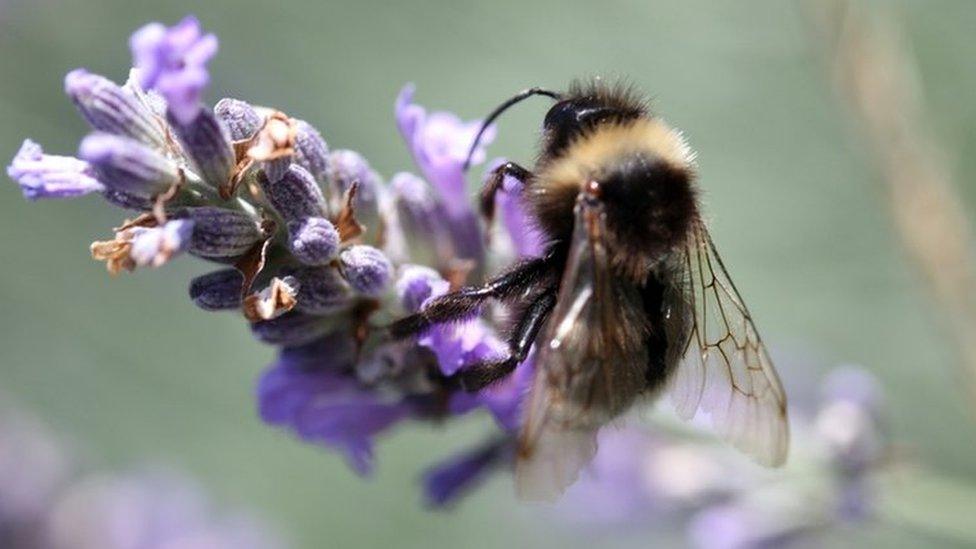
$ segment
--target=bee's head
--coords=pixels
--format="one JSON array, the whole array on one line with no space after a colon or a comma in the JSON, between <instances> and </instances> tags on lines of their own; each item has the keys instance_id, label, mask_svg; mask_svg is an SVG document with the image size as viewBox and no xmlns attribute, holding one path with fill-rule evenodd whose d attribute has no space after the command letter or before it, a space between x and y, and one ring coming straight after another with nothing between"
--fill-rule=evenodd
<instances>
[{"instance_id":1,"label":"bee's head","mask_svg":"<svg viewBox=\"0 0 976 549\"><path fill-rule=\"evenodd\" d=\"M551 158L561 153L576 139L583 134L603 124L622 124L647 116L647 109L642 99L624 84L609 85L598 79L586 82L573 82L569 89L548 111L543 122L543 155Z\"/></svg>"},{"instance_id":2,"label":"bee's head","mask_svg":"<svg viewBox=\"0 0 976 549\"><path fill-rule=\"evenodd\" d=\"M621 123L641 117L643 112L637 109L614 104L601 97L594 95L575 95L559 101L549 109L543 121L543 154L551 157L557 155L566 149L571 142L584 133L604 123Z\"/></svg>"}]
</instances>

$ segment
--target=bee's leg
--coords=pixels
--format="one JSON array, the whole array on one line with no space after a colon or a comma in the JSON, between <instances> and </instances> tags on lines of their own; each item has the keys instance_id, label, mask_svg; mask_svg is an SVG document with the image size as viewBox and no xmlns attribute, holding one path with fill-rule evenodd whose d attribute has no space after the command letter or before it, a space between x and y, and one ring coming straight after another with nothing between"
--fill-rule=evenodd
<instances>
[{"instance_id":1,"label":"bee's leg","mask_svg":"<svg viewBox=\"0 0 976 549\"><path fill-rule=\"evenodd\" d=\"M534 176L529 170L513 162L505 162L493 170L490 174L481 190L480 197L480 212L485 219L488 226L490 227L494 218L495 202L495 196L502 187L505 177L512 177L519 181L523 186L529 183Z\"/></svg>"},{"instance_id":2,"label":"bee's leg","mask_svg":"<svg viewBox=\"0 0 976 549\"><path fill-rule=\"evenodd\" d=\"M465 391L475 392L509 375L526 357L542 326L555 306L556 300L556 290L552 289L545 292L533 301L518 322L508 341L509 349L509 356L504 358L470 365L458 372L455 376L459 384Z\"/></svg>"},{"instance_id":3,"label":"bee's leg","mask_svg":"<svg viewBox=\"0 0 976 549\"><path fill-rule=\"evenodd\" d=\"M398 320L389 326L390 335L397 340L422 333L434 325L445 322L460 319L473 314L484 301L491 298L504 300L517 294L537 283L550 274L557 259L553 251L543 256L522 261L512 268L481 286L463 288L436 298L426 305L422 311Z\"/></svg>"}]
</instances>

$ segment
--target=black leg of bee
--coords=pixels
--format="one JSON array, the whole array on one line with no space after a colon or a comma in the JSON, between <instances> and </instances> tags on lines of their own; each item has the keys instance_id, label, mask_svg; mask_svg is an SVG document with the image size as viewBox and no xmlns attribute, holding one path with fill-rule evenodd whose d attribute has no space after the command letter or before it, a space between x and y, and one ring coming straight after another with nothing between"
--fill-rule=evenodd
<instances>
[{"instance_id":1,"label":"black leg of bee","mask_svg":"<svg viewBox=\"0 0 976 549\"><path fill-rule=\"evenodd\" d=\"M401 339L422 333L434 325L445 322L460 319L472 315L483 302L491 298L502 300L509 298L537 283L551 273L558 259L553 251L543 256L526 260L481 286L464 288L441 296L428 303L421 312L403 318L390 325L389 330L392 338Z\"/></svg>"},{"instance_id":2,"label":"black leg of bee","mask_svg":"<svg viewBox=\"0 0 976 549\"><path fill-rule=\"evenodd\" d=\"M541 328L556 304L556 293L554 289L545 292L532 303L519 320L509 339L509 356L505 358L469 365L455 375L462 389L469 392L475 392L502 379L508 375L525 359Z\"/></svg>"},{"instance_id":3,"label":"black leg of bee","mask_svg":"<svg viewBox=\"0 0 976 549\"><path fill-rule=\"evenodd\" d=\"M514 177L524 185L530 181L533 175L529 170L513 162L505 162L492 171L481 191L480 200L480 212L490 227L494 217L495 203L495 197L497 193L502 187L506 176Z\"/></svg>"}]
</instances>

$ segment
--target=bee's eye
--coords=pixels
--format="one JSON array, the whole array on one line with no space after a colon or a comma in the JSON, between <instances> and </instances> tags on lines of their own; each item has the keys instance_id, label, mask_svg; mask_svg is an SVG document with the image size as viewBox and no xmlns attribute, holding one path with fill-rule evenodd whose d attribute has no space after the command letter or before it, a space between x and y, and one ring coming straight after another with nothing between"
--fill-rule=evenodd
<instances>
[{"instance_id":1,"label":"bee's eye","mask_svg":"<svg viewBox=\"0 0 976 549\"><path fill-rule=\"evenodd\" d=\"M605 107L591 104L585 101L561 101L552 107L548 112L544 120L544 128L551 130L565 130L572 131L583 126L597 122L604 119L608 116L612 115L613 111Z\"/></svg>"},{"instance_id":2,"label":"bee's eye","mask_svg":"<svg viewBox=\"0 0 976 549\"><path fill-rule=\"evenodd\" d=\"M544 127L548 129L565 128L568 126L576 125L577 121L577 106L571 102L567 101L560 101L551 108L547 113L544 119Z\"/></svg>"}]
</instances>

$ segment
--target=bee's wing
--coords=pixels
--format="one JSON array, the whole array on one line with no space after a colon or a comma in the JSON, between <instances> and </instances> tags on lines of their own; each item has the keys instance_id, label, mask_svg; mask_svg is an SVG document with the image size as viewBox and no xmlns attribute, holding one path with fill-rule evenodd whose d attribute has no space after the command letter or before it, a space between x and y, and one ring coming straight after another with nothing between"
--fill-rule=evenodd
<instances>
[{"instance_id":1,"label":"bee's wing","mask_svg":"<svg viewBox=\"0 0 976 549\"><path fill-rule=\"evenodd\" d=\"M682 276L666 298L670 322L685 325L670 333L681 332L686 337L679 349L684 358L669 381L669 390L678 415L684 419L691 419L700 411L709 415L712 423L721 436L763 465L778 466L784 462L788 451L789 439L785 393L774 367L753 323L751 316L730 278L703 223L699 221L682 257Z\"/></svg>"},{"instance_id":2,"label":"bee's wing","mask_svg":"<svg viewBox=\"0 0 976 549\"><path fill-rule=\"evenodd\" d=\"M517 491L520 498L531 500L554 500L571 484L596 453L596 432L600 422L599 413L617 398L613 380L604 369L621 364L620 354L634 351L619 343L622 314L614 290L604 238L605 231L602 207L581 201L576 205L576 224L555 308L548 322L544 336L537 345L535 382L524 414L515 473Z\"/></svg>"}]
</instances>

